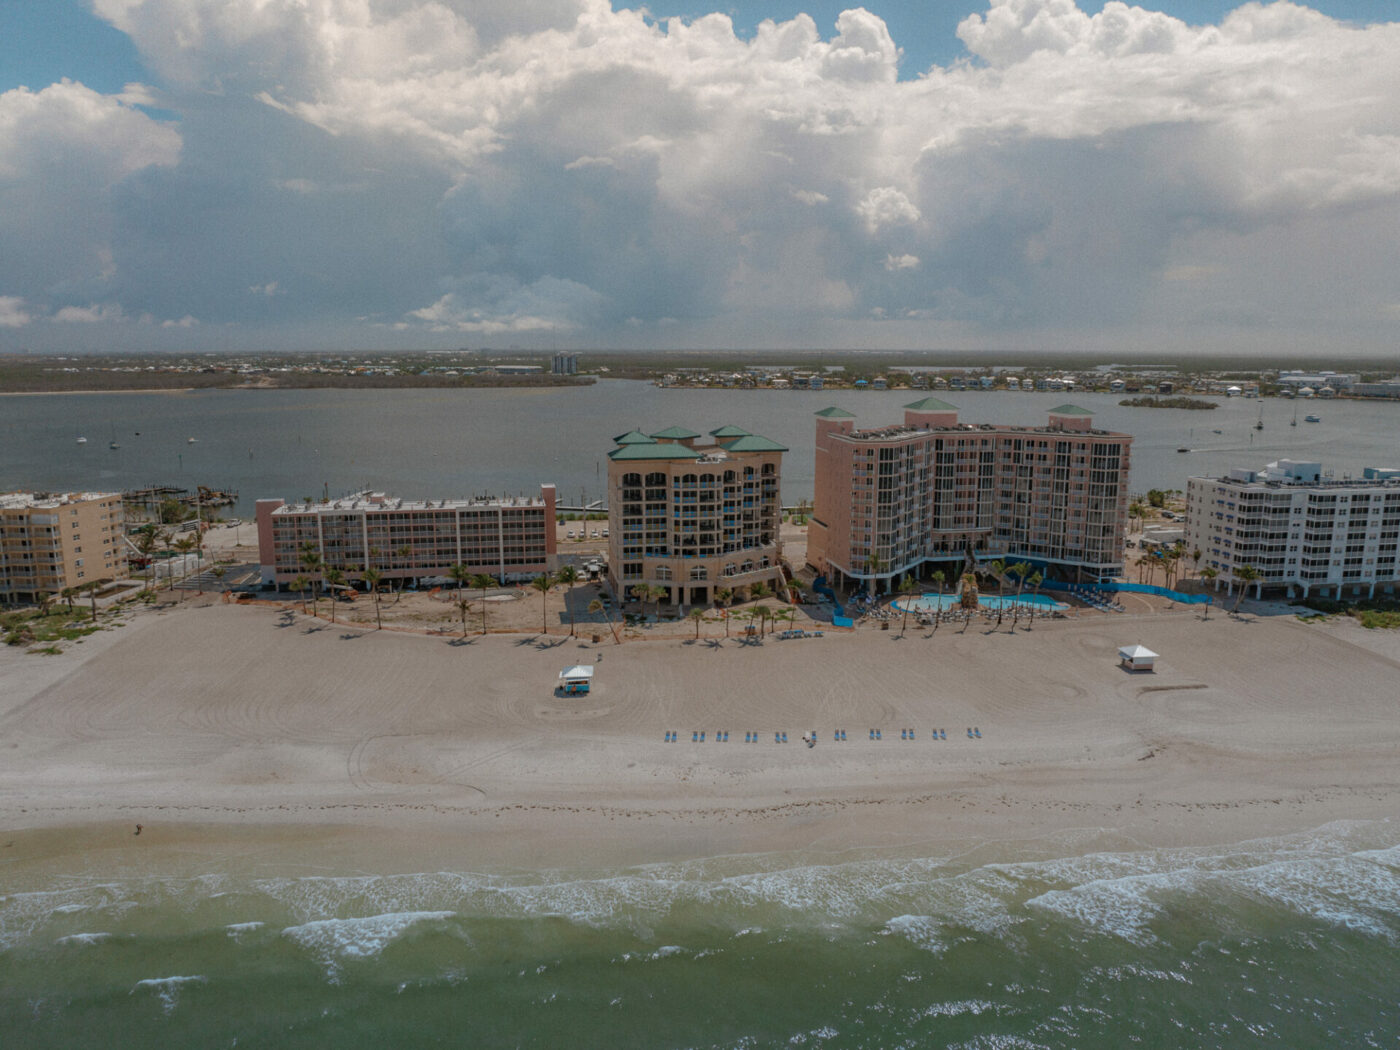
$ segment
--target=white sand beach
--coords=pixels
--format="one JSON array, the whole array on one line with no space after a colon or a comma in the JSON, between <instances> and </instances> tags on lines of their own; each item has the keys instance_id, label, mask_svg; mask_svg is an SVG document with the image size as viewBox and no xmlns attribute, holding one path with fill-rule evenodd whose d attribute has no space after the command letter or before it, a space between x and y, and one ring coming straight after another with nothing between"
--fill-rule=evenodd
<instances>
[{"instance_id":1,"label":"white sand beach","mask_svg":"<svg viewBox=\"0 0 1400 1050\"><path fill-rule=\"evenodd\" d=\"M14 873L86 862L118 867L240 865L283 869L430 870L435 863L529 866L637 862L743 852L1020 840L1078 829L1147 845L1207 843L1400 814L1400 655L1386 638L1354 639L1350 629L1303 624L1290 616L1201 617L1195 610L1036 623L1032 629L863 630L792 641L677 637L596 644L561 633L446 637L348 627L287 610L209 602L148 611L55 657L0 651L0 861ZM555 696L557 672L574 662L596 665L595 692L584 699ZM1116 648L1138 641L1161 653L1155 674L1127 674L1116 665ZM819 743L808 749L798 737L814 728Z\"/></svg>"}]
</instances>

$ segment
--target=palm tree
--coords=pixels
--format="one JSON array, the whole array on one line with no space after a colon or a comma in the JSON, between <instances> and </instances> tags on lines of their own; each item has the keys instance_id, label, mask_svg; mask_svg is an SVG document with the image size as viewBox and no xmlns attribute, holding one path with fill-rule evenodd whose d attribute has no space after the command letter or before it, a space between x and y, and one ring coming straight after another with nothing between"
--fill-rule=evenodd
<instances>
[{"instance_id":1,"label":"palm tree","mask_svg":"<svg viewBox=\"0 0 1400 1050\"><path fill-rule=\"evenodd\" d=\"M375 605L377 629L382 629L381 602L380 587L383 577L382 572L371 565L367 565L363 574L363 579L368 586Z\"/></svg>"},{"instance_id":2,"label":"palm tree","mask_svg":"<svg viewBox=\"0 0 1400 1050\"><path fill-rule=\"evenodd\" d=\"M96 600L99 583L94 582L84 586L89 594L91 610L91 618L94 623L97 621L97 607Z\"/></svg>"},{"instance_id":3,"label":"palm tree","mask_svg":"<svg viewBox=\"0 0 1400 1050\"><path fill-rule=\"evenodd\" d=\"M875 597L877 589L877 576L888 567L887 562L872 548L866 558L866 571L870 575L869 584L870 596Z\"/></svg>"},{"instance_id":4,"label":"palm tree","mask_svg":"<svg viewBox=\"0 0 1400 1050\"><path fill-rule=\"evenodd\" d=\"M1207 585L1211 585L1218 575L1218 570L1212 567L1208 566L1204 569L1200 569L1198 574L1201 579L1206 581ZM1204 619L1208 620L1209 609L1213 601L1207 601Z\"/></svg>"},{"instance_id":5,"label":"palm tree","mask_svg":"<svg viewBox=\"0 0 1400 1050\"><path fill-rule=\"evenodd\" d=\"M1017 589L1015 595L1015 603L1013 607L1013 627L1018 623L1021 606L1020 601L1026 578L1031 570L1031 565L1025 561L1020 561L1010 566L1008 571L1015 574L1017 578Z\"/></svg>"},{"instance_id":6,"label":"palm tree","mask_svg":"<svg viewBox=\"0 0 1400 1050\"><path fill-rule=\"evenodd\" d=\"M1044 580L1042 573L1037 571L1029 576L1026 582L1030 583L1033 589L1034 596L1038 598L1039 589ZM1033 625L1036 603L1032 603L1029 610L1030 619L1029 622Z\"/></svg>"},{"instance_id":7,"label":"palm tree","mask_svg":"<svg viewBox=\"0 0 1400 1050\"><path fill-rule=\"evenodd\" d=\"M152 589L154 581L154 551L159 541L159 533L158 526L153 523L147 523L139 528L135 534L136 538L134 542L138 551L147 561L148 578L147 589Z\"/></svg>"},{"instance_id":8,"label":"palm tree","mask_svg":"<svg viewBox=\"0 0 1400 1050\"><path fill-rule=\"evenodd\" d=\"M397 547L395 553L404 564L403 568L407 569L409 560L412 555L412 546L409 544L404 544ZM402 594L408 576L400 576L400 594Z\"/></svg>"},{"instance_id":9,"label":"palm tree","mask_svg":"<svg viewBox=\"0 0 1400 1050\"><path fill-rule=\"evenodd\" d=\"M1259 579L1261 573L1251 565L1242 565L1233 572L1235 577L1240 583L1240 589L1231 611L1232 615L1237 614L1238 609L1249 583Z\"/></svg>"},{"instance_id":10,"label":"palm tree","mask_svg":"<svg viewBox=\"0 0 1400 1050\"><path fill-rule=\"evenodd\" d=\"M69 586L62 589L61 597L66 601L70 614L74 607L74 600L76 593L75 587Z\"/></svg>"},{"instance_id":11,"label":"palm tree","mask_svg":"<svg viewBox=\"0 0 1400 1050\"><path fill-rule=\"evenodd\" d=\"M751 585L750 590L750 598L753 600L760 600L770 596L771 591L768 585L765 581L760 580Z\"/></svg>"},{"instance_id":12,"label":"palm tree","mask_svg":"<svg viewBox=\"0 0 1400 1050\"><path fill-rule=\"evenodd\" d=\"M465 638L467 634L467 616L470 606L470 600L465 597L459 597L455 603L461 615L462 627L462 637ZM458 593L461 594L460 588Z\"/></svg>"},{"instance_id":13,"label":"palm tree","mask_svg":"<svg viewBox=\"0 0 1400 1050\"><path fill-rule=\"evenodd\" d=\"M697 608L693 608L689 614L690 619L695 623L696 632L695 637L698 641L701 623L703 622L705 615L704 610Z\"/></svg>"},{"instance_id":14,"label":"palm tree","mask_svg":"<svg viewBox=\"0 0 1400 1050\"><path fill-rule=\"evenodd\" d=\"M302 610L304 615L306 612L306 591L310 583L309 578L304 574L298 574L292 582L293 589L299 591L301 595Z\"/></svg>"},{"instance_id":15,"label":"palm tree","mask_svg":"<svg viewBox=\"0 0 1400 1050\"><path fill-rule=\"evenodd\" d=\"M324 573L324 580L335 589L331 591L332 613L332 623L336 623L336 605L338 598L338 590L345 580L345 574L338 568L329 568Z\"/></svg>"},{"instance_id":16,"label":"palm tree","mask_svg":"<svg viewBox=\"0 0 1400 1050\"><path fill-rule=\"evenodd\" d=\"M906 599L902 606L903 614L900 636L903 637L907 628L907 622L909 611L909 605L908 596L913 594L919 590L917 583L906 573L903 577L898 587L899 594Z\"/></svg>"},{"instance_id":17,"label":"palm tree","mask_svg":"<svg viewBox=\"0 0 1400 1050\"><path fill-rule=\"evenodd\" d=\"M174 547L182 555L186 555L195 548L196 542L192 537L185 536L175 542ZM173 590L174 580L173 571L170 576L170 589ZM185 559L182 557L181 562L183 570L185 563Z\"/></svg>"},{"instance_id":18,"label":"palm tree","mask_svg":"<svg viewBox=\"0 0 1400 1050\"><path fill-rule=\"evenodd\" d=\"M495 584L495 580L488 574L474 574L469 581L471 585L481 591L482 615L482 634L487 634L487 614L486 591Z\"/></svg>"},{"instance_id":19,"label":"palm tree","mask_svg":"<svg viewBox=\"0 0 1400 1050\"><path fill-rule=\"evenodd\" d=\"M554 578L557 583L564 584L567 588L565 600L570 615L570 636L576 635L574 610L570 600L572 590L575 584L581 581L582 576L576 567L572 565L565 565L556 572Z\"/></svg>"},{"instance_id":20,"label":"palm tree","mask_svg":"<svg viewBox=\"0 0 1400 1050\"><path fill-rule=\"evenodd\" d=\"M588 607L589 614L595 614L599 612L603 612L607 623L615 639L615 643L620 644L620 639L617 633L617 629L612 620L607 607L601 598L595 598L590 603Z\"/></svg>"},{"instance_id":21,"label":"palm tree","mask_svg":"<svg viewBox=\"0 0 1400 1050\"><path fill-rule=\"evenodd\" d=\"M457 583L459 593L465 583L470 579L472 574L467 566L461 563L458 563L451 566L448 571L448 576Z\"/></svg>"},{"instance_id":22,"label":"palm tree","mask_svg":"<svg viewBox=\"0 0 1400 1050\"><path fill-rule=\"evenodd\" d=\"M768 619L771 614L771 610L765 605L761 604L754 607L751 611L750 616L759 619L760 633L760 641L765 635L765 627Z\"/></svg>"},{"instance_id":23,"label":"palm tree","mask_svg":"<svg viewBox=\"0 0 1400 1050\"><path fill-rule=\"evenodd\" d=\"M733 597L733 589L726 587L718 587L713 590L714 601L717 605L721 604L725 607L721 614L724 621L726 639L730 636L729 625L730 618L728 608L729 603Z\"/></svg>"},{"instance_id":24,"label":"palm tree","mask_svg":"<svg viewBox=\"0 0 1400 1050\"><path fill-rule=\"evenodd\" d=\"M939 599L939 603L935 610L934 625L936 630L941 618L941 598L943 593L943 589L947 581L947 577L943 570L936 570L929 575L931 580L936 586Z\"/></svg>"},{"instance_id":25,"label":"palm tree","mask_svg":"<svg viewBox=\"0 0 1400 1050\"><path fill-rule=\"evenodd\" d=\"M543 573L530 580L530 586L541 593L542 605L542 623L543 633L547 634L547 595L554 582L551 576L547 573Z\"/></svg>"},{"instance_id":26,"label":"palm tree","mask_svg":"<svg viewBox=\"0 0 1400 1050\"><path fill-rule=\"evenodd\" d=\"M313 542L307 540L301 547L299 560L302 567L310 577L313 609L313 615L318 615L318 597L319 591L316 585L318 575L322 575L323 561L321 556Z\"/></svg>"}]
</instances>

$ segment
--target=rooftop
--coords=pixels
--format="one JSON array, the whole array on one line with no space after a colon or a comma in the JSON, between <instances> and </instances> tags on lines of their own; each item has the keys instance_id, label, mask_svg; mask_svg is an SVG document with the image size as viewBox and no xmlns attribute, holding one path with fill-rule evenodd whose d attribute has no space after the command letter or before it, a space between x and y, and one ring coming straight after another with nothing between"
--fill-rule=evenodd
<instances>
[{"instance_id":1,"label":"rooftop","mask_svg":"<svg viewBox=\"0 0 1400 1050\"><path fill-rule=\"evenodd\" d=\"M608 454L610 459L616 461L669 460L678 459L698 459L703 453L680 444L672 443L653 442L645 444L640 443L623 445Z\"/></svg>"},{"instance_id":2,"label":"rooftop","mask_svg":"<svg viewBox=\"0 0 1400 1050\"><path fill-rule=\"evenodd\" d=\"M122 494L115 492L81 492L59 493L40 492L36 493L18 492L0 494L0 510L15 510L33 508L55 508L71 504L107 498L120 499Z\"/></svg>"},{"instance_id":3,"label":"rooftop","mask_svg":"<svg viewBox=\"0 0 1400 1050\"><path fill-rule=\"evenodd\" d=\"M482 509L497 507L506 508L541 508L546 505L541 497L481 497L433 500L412 500L387 496L383 493L365 491L325 502L315 501L309 504L303 501L285 503L273 511L273 515L328 514L350 511L414 511Z\"/></svg>"},{"instance_id":4,"label":"rooftop","mask_svg":"<svg viewBox=\"0 0 1400 1050\"><path fill-rule=\"evenodd\" d=\"M935 397L927 397L918 401L904 406L905 409L918 412L957 412L958 407Z\"/></svg>"}]
</instances>

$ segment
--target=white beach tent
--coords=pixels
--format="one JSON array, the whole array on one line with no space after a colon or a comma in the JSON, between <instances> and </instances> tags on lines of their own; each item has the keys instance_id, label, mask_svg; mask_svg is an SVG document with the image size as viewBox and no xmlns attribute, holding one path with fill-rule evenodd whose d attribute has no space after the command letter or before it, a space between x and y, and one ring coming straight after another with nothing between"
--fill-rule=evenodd
<instances>
[{"instance_id":1,"label":"white beach tent","mask_svg":"<svg viewBox=\"0 0 1400 1050\"><path fill-rule=\"evenodd\" d=\"M1139 644L1135 644L1122 647L1117 650L1121 666L1130 671L1153 671L1155 660L1158 654Z\"/></svg>"}]
</instances>

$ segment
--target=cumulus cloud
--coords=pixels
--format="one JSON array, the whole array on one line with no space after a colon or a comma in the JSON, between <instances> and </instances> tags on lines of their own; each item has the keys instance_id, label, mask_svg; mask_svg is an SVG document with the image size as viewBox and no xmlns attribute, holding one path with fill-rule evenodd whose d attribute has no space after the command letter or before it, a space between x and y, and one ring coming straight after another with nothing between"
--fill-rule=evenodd
<instances>
[{"instance_id":1,"label":"cumulus cloud","mask_svg":"<svg viewBox=\"0 0 1400 1050\"><path fill-rule=\"evenodd\" d=\"M54 313L52 320L58 323L69 323L92 324L107 321L119 321L125 319L124 311L118 303L94 303L83 307L75 306L65 306Z\"/></svg>"},{"instance_id":2,"label":"cumulus cloud","mask_svg":"<svg viewBox=\"0 0 1400 1050\"><path fill-rule=\"evenodd\" d=\"M474 286L445 294L429 305L409 312L401 325L408 326L412 322L425 322L433 330L477 333L487 335L572 329L591 319L599 307L600 297L592 289L572 281L549 277L521 286L508 277L489 277L470 282Z\"/></svg>"},{"instance_id":3,"label":"cumulus cloud","mask_svg":"<svg viewBox=\"0 0 1400 1050\"><path fill-rule=\"evenodd\" d=\"M26 311L24 301L21 297L9 296L0 296L0 327L14 328L23 327L30 322L32 316Z\"/></svg>"},{"instance_id":4,"label":"cumulus cloud","mask_svg":"<svg viewBox=\"0 0 1400 1050\"><path fill-rule=\"evenodd\" d=\"M1388 316L1398 266L1352 238L1400 222L1400 24L1346 25L1293 2L1245 3L1215 25L1193 26L1160 12L1111 0L1091 15L1072 0L971 0L957 32L970 57L899 81L899 49L881 18L857 6L824 27L806 15L764 23L742 40L725 14L663 19L598 0L316 0L94 0L95 11L131 37L162 85L102 97L75 83L0 96L0 234L13 233L15 192L36 203L63 249L29 248L15 265L0 258L0 285L45 312L118 301L129 312L248 326L370 323L380 332L576 332L596 343L633 331L671 338L781 342L799 320L902 319L917 330L1000 333L1113 325L1177 329L1184 294L1222 299L1199 318L1254 315L1281 326ZM41 169L46 155L67 158L55 171L84 172L79 185L51 191ZM1375 267L1341 277L1334 259L1374 258ZM180 114L179 130L141 111L151 104ZM62 206L79 197L83 222L61 222ZM35 225L19 243L41 242Z\"/></svg>"}]
</instances>

